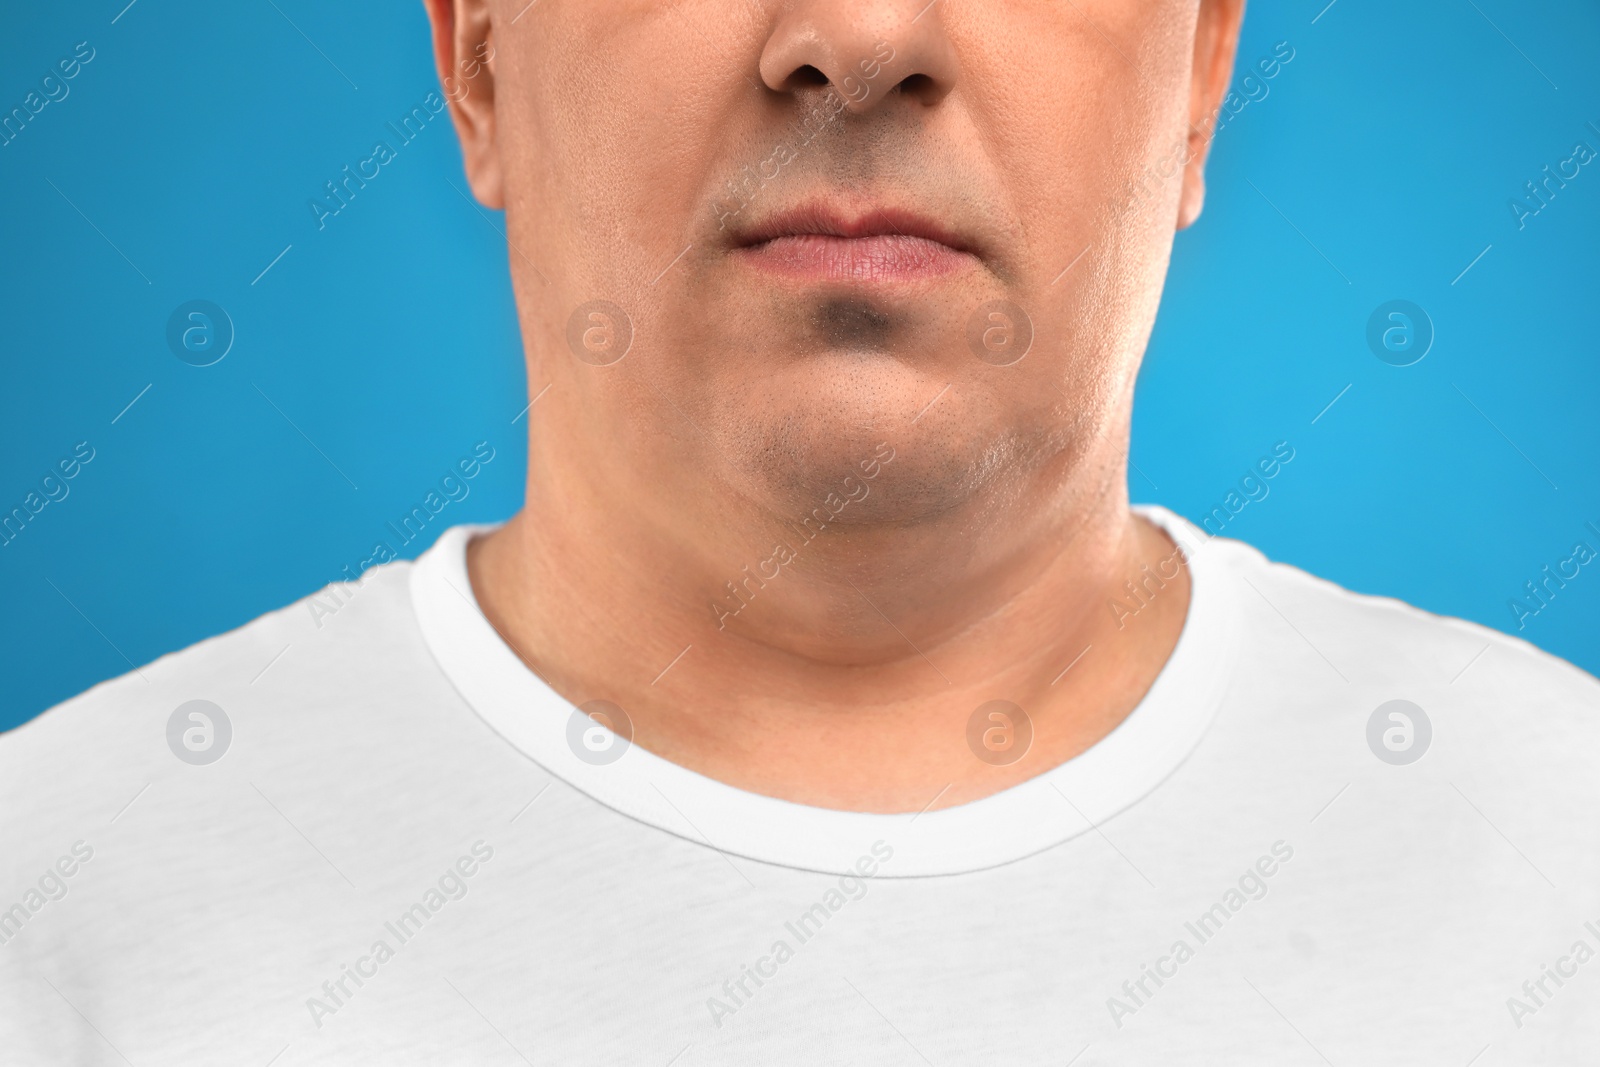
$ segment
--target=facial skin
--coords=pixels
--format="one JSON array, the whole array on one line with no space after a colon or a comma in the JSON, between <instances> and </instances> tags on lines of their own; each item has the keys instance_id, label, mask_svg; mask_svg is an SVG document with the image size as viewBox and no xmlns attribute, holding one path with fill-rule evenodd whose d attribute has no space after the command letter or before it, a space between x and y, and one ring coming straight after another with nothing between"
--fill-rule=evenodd
<instances>
[{"instance_id":1,"label":"facial skin","mask_svg":"<svg viewBox=\"0 0 1600 1067\"><path fill-rule=\"evenodd\" d=\"M468 553L473 585L487 615L528 663L573 703L603 697L627 709L643 747L735 785L808 803L865 810L914 810L970 800L1041 772L1095 743L1135 706L1170 653L1188 606L1187 571L1123 630L1105 604L1141 566L1171 555L1171 543L1127 509L1126 451L1134 381L1159 301L1174 232L1199 216L1209 119L1228 84L1243 0L535 0L428 0L441 72L457 80L452 107L472 188L484 205L504 209L531 396L528 508ZM973 708L997 697L1023 705L1035 724L1035 750L1004 769L974 760L964 736ZM1134 182L1187 137L1192 158L1172 179L1136 196ZM1004 366L989 343L1032 334L1025 356ZM793 528L821 505L830 524L809 542ZM595 300L615 306L596 319L574 312ZM769 562L781 544L796 551L777 573ZM1086 644L1097 651L1053 683Z\"/></svg>"}]
</instances>

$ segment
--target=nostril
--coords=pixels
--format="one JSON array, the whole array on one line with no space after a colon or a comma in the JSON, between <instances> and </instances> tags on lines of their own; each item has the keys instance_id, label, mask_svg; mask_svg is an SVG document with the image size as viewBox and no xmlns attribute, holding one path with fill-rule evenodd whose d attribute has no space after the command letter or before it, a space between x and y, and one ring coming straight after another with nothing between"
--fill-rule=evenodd
<instances>
[{"instance_id":1,"label":"nostril","mask_svg":"<svg viewBox=\"0 0 1600 1067\"><path fill-rule=\"evenodd\" d=\"M789 82L795 87L808 86L820 86L829 84L829 79L820 69L808 64L798 67L790 76Z\"/></svg>"},{"instance_id":2,"label":"nostril","mask_svg":"<svg viewBox=\"0 0 1600 1067\"><path fill-rule=\"evenodd\" d=\"M928 74L914 73L904 78L894 87L894 91L900 92L907 96L928 98L937 95L937 87L935 82Z\"/></svg>"}]
</instances>

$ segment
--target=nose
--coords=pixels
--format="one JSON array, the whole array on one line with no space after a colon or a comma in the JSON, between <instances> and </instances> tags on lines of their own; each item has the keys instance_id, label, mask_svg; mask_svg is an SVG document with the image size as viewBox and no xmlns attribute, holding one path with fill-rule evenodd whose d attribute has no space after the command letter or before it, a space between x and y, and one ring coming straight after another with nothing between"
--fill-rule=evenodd
<instances>
[{"instance_id":1,"label":"nose","mask_svg":"<svg viewBox=\"0 0 1600 1067\"><path fill-rule=\"evenodd\" d=\"M774 91L795 94L830 86L842 96L849 110L864 114L892 97L913 99L928 107L941 101L955 85L957 66L954 51L939 14L937 0L798 0L785 6L762 52L759 67L764 84Z\"/></svg>"}]
</instances>

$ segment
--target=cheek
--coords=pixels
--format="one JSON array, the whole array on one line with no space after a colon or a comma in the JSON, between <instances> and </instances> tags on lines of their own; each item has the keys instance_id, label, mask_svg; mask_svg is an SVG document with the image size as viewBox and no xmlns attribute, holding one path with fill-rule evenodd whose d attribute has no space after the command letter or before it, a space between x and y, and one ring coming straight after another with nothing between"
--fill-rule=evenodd
<instances>
[{"instance_id":1,"label":"cheek","mask_svg":"<svg viewBox=\"0 0 1600 1067\"><path fill-rule=\"evenodd\" d=\"M1079 251L1091 250L1086 260L1105 257L1142 275L1148 273L1150 249L1169 240L1182 165L1168 166L1171 181L1148 180L1149 191L1134 203L1135 184L1169 155L1181 163L1188 107L1189 58L1187 40L1194 17L1187 3L1080 0L1073 6L1043 8L1017 16L973 12L951 31L963 33L963 74L976 136L983 142L1017 217L1028 221L1029 268L1047 289Z\"/></svg>"},{"instance_id":2,"label":"cheek","mask_svg":"<svg viewBox=\"0 0 1600 1067\"><path fill-rule=\"evenodd\" d=\"M630 309L660 294L650 283L682 249L695 222L714 218L711 195L723 170L734 178L732 158L756 166L770 156L776 138L769 127L739 153L729 152L729 116L748 113L750 90L745 75L760 47L741 20L729 20L712 5L652 5L585 0L545 9L539 36L497 44L497 133L506 166L508 234L535 264L560 263L560 274L546 270L548 285L513 252L510 262L526 297L547 302L556 321L584 301L605 297Z\"/></svg>"}]
</instances>

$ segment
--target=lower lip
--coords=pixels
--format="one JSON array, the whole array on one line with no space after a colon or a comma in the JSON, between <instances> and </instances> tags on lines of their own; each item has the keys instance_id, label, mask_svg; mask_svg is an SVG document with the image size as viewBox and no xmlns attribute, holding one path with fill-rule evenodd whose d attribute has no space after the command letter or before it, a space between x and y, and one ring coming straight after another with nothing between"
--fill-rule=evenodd
<instances>
[{"instance_id":1,"label":"lower lip","mask_svg":"<svg viewBox=\"0 0 1600 1067\"><path fill-rule=\"evenodd\" d=\"M901 235L883 235L853 238L824 235L797 235L776 238L737 250L741 258L759 268L796 279L853 283L909 281L938 277L964 269L976 261L974 256L933 240Z\"/></svg>"}]
</instances>

